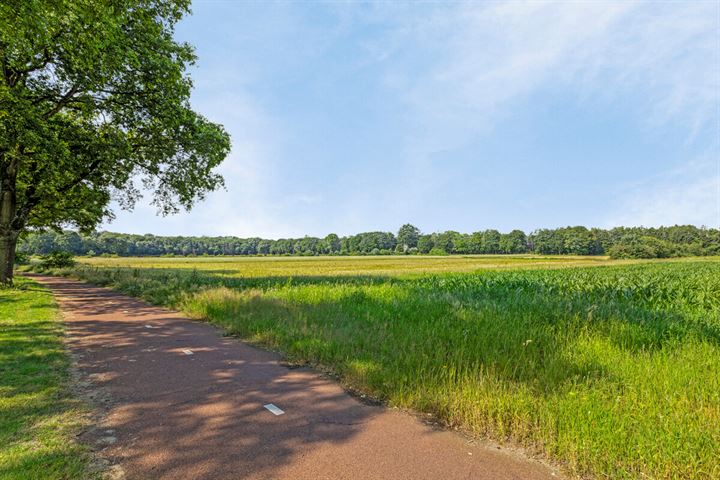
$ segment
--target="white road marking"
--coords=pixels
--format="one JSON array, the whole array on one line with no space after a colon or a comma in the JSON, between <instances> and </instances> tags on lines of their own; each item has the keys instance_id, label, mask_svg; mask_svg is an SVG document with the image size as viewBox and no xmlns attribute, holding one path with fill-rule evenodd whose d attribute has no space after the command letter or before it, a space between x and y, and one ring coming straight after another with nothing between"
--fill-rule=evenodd
<instances>
[{"instance_id":1,"label":"white road marking","mask_svg":"<svg viewBox=\"0 0 720 480\"><path fill-rule=\"evenodd\" d=\"M145 325L145 328L152 329L153 329L160 328L155 326L149 325Z\"/></svg>"},{"instance_id":2,"label":"white road marking","mask_svg":"<svg viewBox=\"0 0 720 480\"><path fill-rule=\"evenodd\" d=\"M188 349L186 349L182 350L183 353L187 355L193 355L194 353L194 352Z\"/></svg>"},{"instance_id":3,"label":"white road marking","mask_svg":"<svg viewBox=\"0 0 720 480\"><path fill-rule=\"evenodd\" d=\"M273 404L271 403L269 404L264 405L264 409L265 408L275 415L281 415L285 413L285 412Z\"/></svg>"}]
</instances>

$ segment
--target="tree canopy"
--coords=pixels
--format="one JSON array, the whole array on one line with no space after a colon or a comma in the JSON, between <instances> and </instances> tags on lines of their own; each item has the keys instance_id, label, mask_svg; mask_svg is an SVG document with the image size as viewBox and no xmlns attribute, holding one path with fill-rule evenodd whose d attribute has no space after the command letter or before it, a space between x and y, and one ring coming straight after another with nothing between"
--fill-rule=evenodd
<instances>
[{"instance_id":1,"label":"tree canopy","mask_svg":"<svg viewBox=\"0 0 720 480\"><path fill-rule=\"evenodd\" d=\"M196 60L192 46L174 40L174 26L189 10L188 0L61 0L50 2L0 2L0 233L0 283L12 281L12 265L17 239L26 229L71 226L87 232L112 213L108 205L113 198L124 208L132 208L143 190L151 193L160 214L172 213L181 208L188 209L207 192L222 186L222 177L214 171L230 151L230 138L221 126L213 123L191 109L189 98L192 84L186 70Z\"/></svg>"},{"instance_id":2,"label":"tree canopy","mask_svg":"<svg viewBox=\"0 0 720 480\"><path fill-rule=\"evenodd\" d=\"M411 248L417 247L418 242L420 234L420 230L416 227L410 224L405 224L401 226L398 232L397 239L398 246L400 247L402 252L405 252Z\"/></svg>"}]
</instances>

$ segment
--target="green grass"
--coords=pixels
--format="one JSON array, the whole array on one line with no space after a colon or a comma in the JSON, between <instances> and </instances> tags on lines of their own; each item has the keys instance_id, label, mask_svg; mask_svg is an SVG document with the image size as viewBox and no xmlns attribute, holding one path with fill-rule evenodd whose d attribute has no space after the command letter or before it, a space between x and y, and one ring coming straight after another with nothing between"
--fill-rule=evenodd
<instances>
[{"instance_id":1,"label":"green grass","mask_svg":"<svg viewBox=\"0 0 720 480\"><path fill-rule=\"evenodd\" d=\"M338 373L345 383L396 406L434 414L449 424L477 435L518 444L562 463L570 473L601 478L720 478L720 262L718 258L625 264L603 260L473 257L448 266L448 259L395 258L319 259L188 260L110 259L113 266L79 266L73 274L94 282L109 285L151 301L180 307L193 316L214 322L240 337L281 351L294 362L317 364ZM456 268L470 272L423 273ZM590 261L604 266L597 267L578 266Z\"/></svg>"},{"instance_id":2,"label":"green grass","mask_svg":"<svg viewBox=\"0 0 720 480\"><path fill-rule=\"evenodd\" d=\"M87 410L80 402L72 398L68 390L68 361L60 337L62 331L57 308L49 292L34 282L18 277L15 289L0 289L0 479L78 479L91 477L88 472L89 456L87 449L74 440Z\"/></svg>"}]
</instances>

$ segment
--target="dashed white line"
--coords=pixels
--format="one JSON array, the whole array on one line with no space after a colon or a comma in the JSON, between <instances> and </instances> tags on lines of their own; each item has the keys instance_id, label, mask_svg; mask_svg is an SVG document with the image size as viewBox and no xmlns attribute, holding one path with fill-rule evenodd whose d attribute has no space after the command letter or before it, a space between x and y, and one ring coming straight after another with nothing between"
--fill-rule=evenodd
<instances>
[{"instance_id":1,"label":"dashed white line","mask_svg":"<svg viewBox=\"0 0 720 480\"><path fill-rule=\"evenodd\" d=\"M276 416L284 414L285 412L273 404L271 403L269 404L264 405L264 407Z\"/></svg>"}]
</instances>

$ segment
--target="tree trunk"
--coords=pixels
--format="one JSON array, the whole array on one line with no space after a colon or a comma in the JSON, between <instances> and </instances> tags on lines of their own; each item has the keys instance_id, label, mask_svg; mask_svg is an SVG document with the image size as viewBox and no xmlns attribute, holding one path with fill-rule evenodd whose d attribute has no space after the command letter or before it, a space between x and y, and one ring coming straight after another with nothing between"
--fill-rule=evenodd
<instances>
[{"instance_id":1,"label":"tree trunk","mask_svg":"<svg viewBox=\"0 0 720 480\"><path fill-rule=\"evenodd\" d=\"M16 183L18 166L18 162L14 159L7 162L3 160L0 164L0 286L12 284L14 269L15 252L18 238L21 228L18 228Z\"/></svg>"},{"instance_id":2,"label":"tree trunk","mask_svg":"<svg viewBox=\"0 0 720 480\"><path fill-rule=\"evenodd\" d=\"M5 286L13 284L14 265L17 242L19 232L10 232L7 234L3 234L0 237L0 284Z\"/></svg>"}]
</instances>

